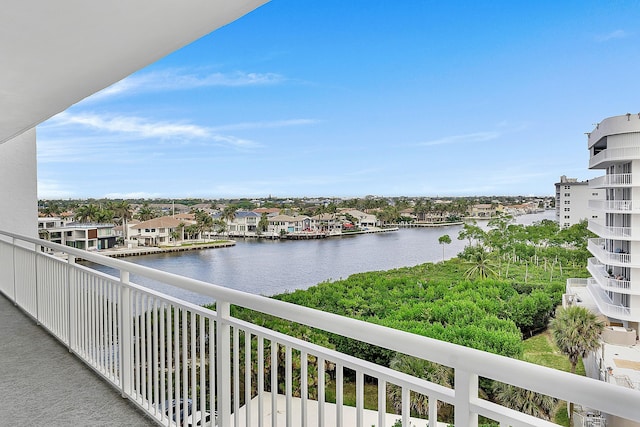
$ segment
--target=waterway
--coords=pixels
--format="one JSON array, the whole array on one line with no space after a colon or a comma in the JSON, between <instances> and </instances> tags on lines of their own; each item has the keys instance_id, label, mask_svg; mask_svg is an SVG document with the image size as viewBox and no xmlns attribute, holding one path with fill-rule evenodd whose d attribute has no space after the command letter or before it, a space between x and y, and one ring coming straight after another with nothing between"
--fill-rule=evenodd
<instances>
[{"instance_id":1,"label":"waterway","mask_svg":"<svg viewBox=\"0 0 640 427\"><path fill-rule=\"evenodd\" d=\"M239 239L235 247L129 257L123 260L246 292L268 296L298 289L305 289L321 282L338 280L360 272L387 270L430 262L437 262L445 259L453 258L463 249L466 242L457 239L461 225L431 228L407 228L394 232L300 241L291 240ZM131 281L197 304L204 304L212 302L211 298L195 294L141 277L132 274ZM544 219L554 219L554 210L541 213L517 217L517 223L527 224ZM451 237L452 243L447 245L438 244L438 238L445 234ZM89 264L94 268L113 275L114 271L106 267Z\"/></svg>"}]
</instances>

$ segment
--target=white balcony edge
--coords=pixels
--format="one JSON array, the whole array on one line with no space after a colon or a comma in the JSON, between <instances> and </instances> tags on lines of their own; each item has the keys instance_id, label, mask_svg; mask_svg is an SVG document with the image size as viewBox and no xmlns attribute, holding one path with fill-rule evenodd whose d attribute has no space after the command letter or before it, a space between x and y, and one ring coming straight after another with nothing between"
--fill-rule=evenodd
<instances>
[{"instance_id":1,"label":"white balcony edge","mask_svg":"<svg viewBox=\"0 0 640 427\"><path fill-rule=\"evenodd\" d=\"M194 381L187 388L189 367L203 362L203 354L197 355L195 339L199 320L201 345L206 324L217 329L216 354L210 354L210 384L217 384L219 425L229 425L232 418L230 391L239 389L237 383L230 383L232 367L238 382L237 361L229 355L239 353L238 332L258 338L258 349L265 339L286 349L289 362L291 349L317 356L319 377L323 379L324 361L338 361L340 365L355 370L358 375L368 375L455 405L456 424L477 425L477 415L487 416L506 424L535 426L551 424L477 398L478 377L485 377L573 402L634 421L640 421L640 413L636 412L637 393L609 384L544 367L348 318L218 286L204 282L44 241L0 231L0 266L5 270L0 278L0 290L38 320L59 339L108 379L116 373L122 377L114 380L124 394L153 416L165 422L168 417L158 409L156 393L165 386L165 375L152 374L150 366L157 366L157 351L151 348L160 344L162 360L166 352L169 361L175 361L175 391L167 393L177 399L196 394ZM451 367L456 373L456 389L452 390L361 360L235 319L229 315L229 305L235 305ZM219 311L214 312L128 282L128 276L132 273L215 298ZM114 278L74 264L75 256L120 270L120 278ZM113 330L120 334L119 342L123 344L115 362L111 350L105 354L105 333ZM42 253L40 246L69 254L68 262ZM164 338L162 325L165 321L176 328ZM189 344L193 360L187 360L187 337L193 337ZM290 371L287 375L287 396L291 396ZM133 314L158 312L158 318ZM139 337L141 345L133 345L134 337ZM106 298L113 293L116 301ZM195 369L189 371L195 380ZM114 311L114 304L123 308ZM205 407L201 396L200 409ZM361 414L362 406L355 409Z\"/></svg>"}]
</instances>

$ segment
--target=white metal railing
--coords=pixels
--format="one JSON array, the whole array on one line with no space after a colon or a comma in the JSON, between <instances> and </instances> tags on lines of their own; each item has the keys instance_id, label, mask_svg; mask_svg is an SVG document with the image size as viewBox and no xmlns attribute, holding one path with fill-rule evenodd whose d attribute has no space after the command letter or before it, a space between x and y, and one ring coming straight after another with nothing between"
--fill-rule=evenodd
<instances>
[{"instance_id":1,"label":"white metal railing","mask_svg":"<svg viewBox=\"0 0 640 427\"><path fill-rule=\"evenodd\" d=\"M605 249L606 239L593 238L588 240L588 250L594 255L603 263L611 265L626 266L630 266L631 262L631 255L627 253L610 252Z\"/></svg>"},{"instance_id":2,"label":"white metal railing","mask_svg":"<svg viewBox=\"0 0 640 427\"><path fill-rule=\"evenodd\" d=\"M614 274L615 273L610 274L605 270L606 266L602 264L595 258L589 258L588 260L587 269L593 277L592 279L588 279L588 284L592 284L595 282L601 289L620 293L631 294L639 293L637 291L632 292L630 279Z\"/></svg>"},{"instance_id":3,"label":"white metal railing","mask_svg":"<svg viewBox=\"0 0 640 427\"><path fill-rule=\"evenodd\" d=\"M629 320L630 312L629 308L619 304L615 304L603 290L595 284L589 284L587 288L592 296L599 310L604 314L608 316L624 320Z\"/></svg>"},{"instance_id":4,"label":"white metal railing","mask_svg":"<svg viewBox=\"0 0 640 427\"><path fill-rule=\"evenodd\" d=\"M640 212L640 210L636 205L635 209L631 200L588 200L588 207L595 210L608 212L627 213L635 213Z\"/></svg>"},{"instance_id":5,"label":"white metal railing","mask_svg":"<svg viewBox=\"0 0 640 427\"><path fill-rule=\"evenodd\" d=\"M632 173L623 173L621 174L609 174L591 179L587 182L590 188L602 188L624 186L633 186Z\"/></svg>"},{"instance_id":6,"label":"white metal railing","mask_svg":"<svg viewBox=\"0 0 640 427\"><path fill-rule=\"evenodd\" d=\"M612 161L629 160L640 159L640 147L629 147L625 148L612 148L606 149L591 157L589 161L589 168L593 168L603 162Z\"/></svg>"},{"instance_id":7,"label":"white metal railing","mask_svg":"<svg viewBox=\"0 0 640 427\"><path fill-rule=\"evenodd\" d=\"M606 226L599 223L593 220L588 220L588 229L601 237L605 238L622 239L627 239L629 240L634 238L631 227L622 227Z\"/></svg>"},{"instance_id":8,"label":"white metal railing","mask_svg":"<svg viewBox=\"0 0 640 427\"><path fill-rule=\"evenodd\" d=\"M348 409L356 412L354 425L361 427L390 425L386 418L387 384L401 387L402 425L409 426L411 394L422 394L429 398L429 427L435 427L437 402L453 404L456 426L476 426L479 414L507 426L544 426L553 424L484 400L478 396L479 377L483 377L507 383L640 422L640 413L636 410L637 394L622 387L496 355L344 317L222 287L33 238L0 231L0 290L112 384L162 425L187 425L187 418L178 419L178 407L170 403L190 400L192 413L217 413L217 426L306 426L345 425L344 413ZM455 389L451 389L313 344L234 318L231 306L240 306L286 320L451 367L455 373ZM214 298L217 302L217 311L212 311L131 283L129 277L131 273ZM366 418L371 413L364 408L364 378L377 382L378 403L373 422ZM356 407L347 407L342 396L345 369L353 372L356 384ZM119 277L109 276L75 263L78 257L116 269ZM334 405L325 402L327 386L324 376L330 372L335 379L336 401ZM65 259L41 251L42 246L68 255Z\"/></svg>"}]
</instances>

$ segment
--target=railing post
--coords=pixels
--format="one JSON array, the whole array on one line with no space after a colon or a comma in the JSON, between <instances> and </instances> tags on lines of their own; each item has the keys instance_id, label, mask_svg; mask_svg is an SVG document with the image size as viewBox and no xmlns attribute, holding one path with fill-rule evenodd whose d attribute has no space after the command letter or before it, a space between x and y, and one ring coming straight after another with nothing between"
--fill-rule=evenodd
<instances>
[{"instance_id":1,"label":"railing post","mask_svg":"<svg viewBox=\"0 0 640 427\"><path fill-rule=\"evenodd\" d=\"M470 406L471 402L478 399L478 375L458 368L455 368L455 410L454 415L455 425L459 426L478 427L478 418L477 413L473 413Z\"/></svg>"},{"instance_id":2,"label":"railing post","mask_svg":"<svg viewBox=\"0 0 640 427\"><path fill-rule=\"evenodd\" d=\"M120 379L121 383L122 397L132 396L132 344L133 340L132 331L132 309L129 282L129 272L121 270L120 273L121 290L120 313L120 337L119 341L120 345Z\"/></svg>"},{"instance_id":3,"label":"railing post","mask_svg":"<svg viewBox=\"0 0 640 427\"><path fill-rule=\"evenodd\" d=\"M231 354L231 328L228 322L230 318L230 303L217 300L216 305L216 338L217 343L216 348L217 355L216 359L217 377L218 426L230 426L231 404L231 378L230 374L231 364L230 358Z\"/></svg>"},{"instance_id":4,"label":"railing post","mask_svg":"<svg viewBox=\"0 0 640 427\"><path fill-rule=\"evenodd\" d=\"M13 279L13 299L14 305L18 306L17 297L17 277L16 279L17 274L16 261L16 241L15 237L12 237L12 257Z\"/></svg>"},{"instance_id":5,"label":"railing post","mask_svg":"<svg viewBox=\"0 0 640 427\"><path fill-rule=\"evenodd\" d=\"M68 254L67 270L68 310L69 310L68 317L68 335L69 333L68 346L69 352L76 350L77 328L77 303L76 298L77 294L75 281L74 268L76 260L75 256Z\"/></svg>"}]
</instances>

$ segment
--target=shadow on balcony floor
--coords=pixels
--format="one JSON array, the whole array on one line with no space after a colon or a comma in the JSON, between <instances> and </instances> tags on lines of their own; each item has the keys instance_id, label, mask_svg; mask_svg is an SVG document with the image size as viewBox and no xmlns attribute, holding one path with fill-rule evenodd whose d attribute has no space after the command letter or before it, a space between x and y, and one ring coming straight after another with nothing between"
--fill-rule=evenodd
<instances>
[{"instance_id":1,"label":"shadow on balcony floor","mask_svg":"<svg viewBox=\"0 0 640 427\"><path fill-rule=\"evenodd\" d=\"M131 403L121 397L118 391L102 380L64 347L15 306L4 295L0 294L0 397L0 423L7 422L11 425L48 426L150 426L156 425Z\"/></svg>"}]
</instances>

